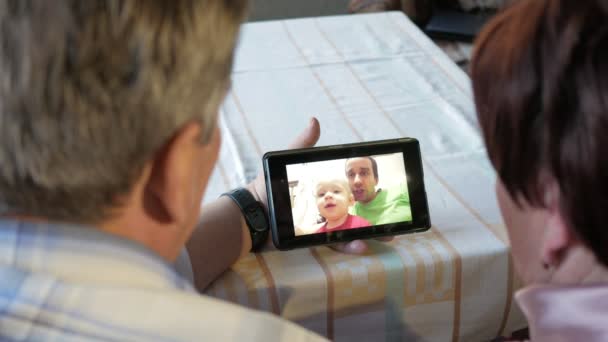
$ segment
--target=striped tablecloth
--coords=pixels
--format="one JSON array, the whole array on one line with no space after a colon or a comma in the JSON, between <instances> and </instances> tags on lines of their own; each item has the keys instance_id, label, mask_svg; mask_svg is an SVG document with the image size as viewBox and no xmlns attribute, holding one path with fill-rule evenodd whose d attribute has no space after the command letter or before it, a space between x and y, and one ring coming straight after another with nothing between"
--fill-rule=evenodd
<instances>
[{"instance_id":1,"label":"striped tablecloth","mask_svg":"<svg viewBox=\"0 0 608 342\"><path fill-rule=\"evenodd\" d=\"M220 160L211 180L205 200L213 199L226 190L244 184L260 172L263 152L284 148L307 124L311 116L319 118L322 130L319 145L355 142L411 136L420 140L423 154L426 184L433 226L429 232L402 236L389 243L372 242L370 252L363 256L343 255L323 246L286 252L272 251L248 255L209 287L208 294L250 307L273 312L332 339L354 341L409 340L448 341L483 341L522 327L525 321L512 300L512 292L518 286L508 254L509 249L493 190L495 175L486 157L475 117L469 78L400 12L385 13L251 23L243 26L232 76L233 86L221 110L220 122L223 138Z\"/></svg>"}]
</instances>

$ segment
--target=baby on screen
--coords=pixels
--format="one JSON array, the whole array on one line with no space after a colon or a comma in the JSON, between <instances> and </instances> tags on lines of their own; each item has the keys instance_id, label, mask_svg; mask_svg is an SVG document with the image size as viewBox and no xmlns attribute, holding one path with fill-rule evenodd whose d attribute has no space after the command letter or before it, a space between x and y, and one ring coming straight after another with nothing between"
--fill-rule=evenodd
<instances>
[{"instance_id":1,"label":"baby on screen","mask_svg":"<svg viewBox=\"0 0 608 342\"><path fill-rule=\"evenodd\" d=\"M349 229L372 226L370 222L359 216L349 214L349 210L350 206L354 205L355 201L354 197L346 180L337 179L319 181L316 185L314 193L318 210L320 214L325 220L315 232L316 233Z\"/></svg>"}]
</instances>

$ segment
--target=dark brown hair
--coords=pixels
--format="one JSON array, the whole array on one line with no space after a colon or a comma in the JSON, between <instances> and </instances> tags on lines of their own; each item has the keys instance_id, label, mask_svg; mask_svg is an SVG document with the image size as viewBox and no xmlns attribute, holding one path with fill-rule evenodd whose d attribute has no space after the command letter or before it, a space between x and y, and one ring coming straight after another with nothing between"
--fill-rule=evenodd
<instances>
[{"instance_id":1,"label":"dark brown hair","mask_svg":"<svg viewBox=\"0 0 608 342\"><path fill-rule=\"evenodd\" d=\"M608 230L604 227L608 221L608 153L602 149L608 147L608 1L596 0L571 1L567 0L522 0L515 3L500 14L487 25L477 39L472 65L473 88L478 117L490 160L511 196L521 205L522 198L535 207L544 207L543 180L546 174L559 185L561 212L575 233L593 250L600 261L608 266Z\"/></svg>"}]
</instances>

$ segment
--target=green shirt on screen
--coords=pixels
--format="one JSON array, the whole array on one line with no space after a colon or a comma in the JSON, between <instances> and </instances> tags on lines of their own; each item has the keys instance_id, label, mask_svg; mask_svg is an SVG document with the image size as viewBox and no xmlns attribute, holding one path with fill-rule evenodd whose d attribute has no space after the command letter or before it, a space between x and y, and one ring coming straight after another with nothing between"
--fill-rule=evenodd
<instances>
[{"instance_id":1,"label":"green shirt on screen","mask_svg":"<svg viewBox=\"0 0 608 342\"><path fill-rule=\"evenodd\" d=\"M406 184L403 183L391 188L379 190L375 198L366 204L356 202L351 210L351 214L360 216L364 218L374 225L385 224L412 220L411 208Z\"/></svg>"}]
</instances>

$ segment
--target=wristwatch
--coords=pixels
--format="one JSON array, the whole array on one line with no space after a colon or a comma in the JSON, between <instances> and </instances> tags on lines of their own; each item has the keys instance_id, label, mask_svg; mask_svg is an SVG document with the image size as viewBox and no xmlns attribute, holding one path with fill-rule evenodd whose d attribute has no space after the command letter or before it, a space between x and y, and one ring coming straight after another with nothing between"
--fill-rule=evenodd
<instances>
[{"instance_id":1,"label":"wristwatch","mask_svg":"<svg viewBox=\"0 0 608 342\"><path fill-rule=\"evenodd\" d=\"M264 210L260 202L256 201L252 194L246 188L238 188L221 195L223 196L229 196L239 207L243 214L251 235L252 245L251 251L256 252L264 245L267 240L269 232L269 224Z\"/></svg>"}]
</instances>

